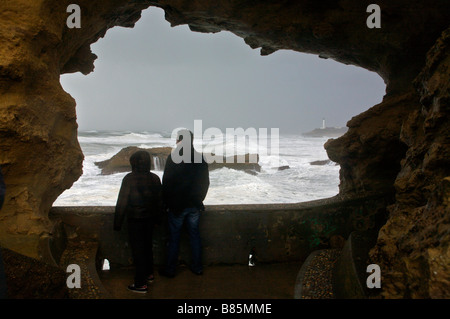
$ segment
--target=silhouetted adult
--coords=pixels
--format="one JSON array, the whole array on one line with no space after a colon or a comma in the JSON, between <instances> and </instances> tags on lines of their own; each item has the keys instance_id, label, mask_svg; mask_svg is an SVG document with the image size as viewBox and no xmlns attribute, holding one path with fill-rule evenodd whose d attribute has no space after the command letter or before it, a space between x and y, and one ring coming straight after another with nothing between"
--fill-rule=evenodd
<instances>
[{"instance_id":1,"label":"silhouetted adult","mask_svg":"<svg viewBox=\"0 0 450 319\"><path fill-rule=\"evenodd\" d=\"M150 171L150 155L145 151L138 151L130 157L130 163L133 171L123 178L115 210L114 226L114 230L120 231L126 215L128 226L128 233L135 269L135 273L134 284L129 285L128 289L134 292L138 292L143 293L147 292L148 287L147 282L154 280L153 265L153 247L152 243L154 226L160 222L162 211L162 188L160 178L155 174Z\"/></svg>"},{"instance_id":2,"label":"silhouetted adult","mask_svg":"<svg viewBox=\"0 0 450 319\"><path fill-rule=\"evenodd\" d=\"M201 257L201 240L199 230L199 222L201 213L204 209L203 201L205 198L210 184L208 166L202 155L195 150L193 144L193 133L187 130L180 130L177 134L177 146L168 157L166 163L163 176L163 195L164 203L168 210L169 242L167 253L167 263L166 268L161 270L159 274L169 277L175 276L178 261L180 234L183 224L186 223L187 229L189 234L192 258L191 271L199 275L203 273L203 269Z\"/></svg>"}]
</instances>

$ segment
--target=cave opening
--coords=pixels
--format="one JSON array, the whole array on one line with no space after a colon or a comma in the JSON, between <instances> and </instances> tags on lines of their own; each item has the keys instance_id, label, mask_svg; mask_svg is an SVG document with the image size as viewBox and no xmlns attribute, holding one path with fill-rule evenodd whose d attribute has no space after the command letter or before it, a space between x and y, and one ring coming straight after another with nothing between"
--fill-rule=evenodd
<instances>
[{"instance_id":1,"label":"cave opening","mask_svg":"<svg viewBox=\"0 0 450 319\"><path fill-rule=\"evenodd\" d=\"M276 166L271 155L259 157L261 170L253 173L226 168L210 172L211 186L204 204L293 203L331 197L338 193L339 167L329 160L323 145L331 136L304 136L303 133L334 127L345 127L348 119L381 102L386 87L380 76L364 69L293 51L278 51L262 57L257 50L252 49L240 38L229 32L210 34L193 32L185 25L170 28L162 9L150 8L142 12L142 16L133 29L116 27L108 31L105 38L92 45L93 52L98 55L95 65L96 70L87 76L78 73L61 75L63 88L77 100L78 138L85 157L82 176L55 201L54 206L114 206L124 172L104 175L96 163L109 159L127 146L149 148L173 146L172 131L181 126L192 130L195 120L202 120L203 130L216 127L223 132L228 128L275 128L279 129L279 152ZM163 172L156 162L154 172L161 177ZM199 148L209 141L197 142Z\"/></svg>"}]
</instances>

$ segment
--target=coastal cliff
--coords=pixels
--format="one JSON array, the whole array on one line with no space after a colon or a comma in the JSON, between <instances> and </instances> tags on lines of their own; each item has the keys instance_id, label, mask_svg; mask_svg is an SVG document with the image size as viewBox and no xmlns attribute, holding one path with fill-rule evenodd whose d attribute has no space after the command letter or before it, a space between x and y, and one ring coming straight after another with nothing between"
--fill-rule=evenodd
<instances>
[{"instance_id":1,"label":"coastal cliff","mask_svg":"<svg viewBox=\"0 0 450 319\"><path fill-rule=\"evenodd\" d=\"M377 243L370 252L371 262L378 264L382 270L383 288L379 295L386 298L450 298L449 243L449 159L449 114L450 110L449 81L449 14L448 0L418 1L378 1L382 17L382 27L370 29L366 24L368 1L296 1L292 2L254 1L190 1L184 0L132 1L122 0L78 1L82 14L82 28L69 29L66 24L68 2L52 0L21 1L11 0L0 3L0 151L0 161L7 185L7 194L0 222L0 245L38 259L45 259L40 242L54 236L55 225L47 217L54 200L81 176L83 157L77 138L76 101L61 88L59 74L75 72L87 74L93 71L96 57L89 47L114 26L133 27L142 10L152 5L163 9L172 26L188 24L192 31L212 33L227 30L242 38L252 48L260 48L262 56L284 49L309 53L376 72L385 80L387 93L382 102L349 120L347 133L325 144L330 159L340 165L340 198L345 199L384 193L392 194L392 201L387 207L390 216L378 234Z\"/></svg>"}]
</instances>

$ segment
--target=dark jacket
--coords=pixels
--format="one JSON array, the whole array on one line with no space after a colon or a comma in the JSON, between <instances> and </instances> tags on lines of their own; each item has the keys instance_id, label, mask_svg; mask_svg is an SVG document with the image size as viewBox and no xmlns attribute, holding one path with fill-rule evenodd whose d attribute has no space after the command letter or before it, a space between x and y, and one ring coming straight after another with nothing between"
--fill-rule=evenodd
<instances>
[{"instance_id":1,"label":"dark jacket","mask_svg":"<svg viewBox=\"0 0 450 319\"><path fill-rule=\"evenodd\" d=\"M190 163L186 163L182 162L178 164L174 163L171 155L168 156L165 167L163 178L163 197L165 206L174 212L180 212L186 208L196 207L200 210L204 210L203 200L205 199L210 183L208 165L201 155L202 163L194 163L194 154L195 150L192 147L192 159Z\"/></svg>"},{"instance_id":2,"label":"dark jacket","mask_svg":"<svg viewBox=\"0 0 450 319\"><path fill-rule=\"evenodd\" d=\"M126 175L123 179L115 209L114 230L120 230L124 221L124 217L136 219L147 219L159 224L162 214L162 188L160 178L155 174L150 172L150 157L148 153L144 151L138 151L131 156L130 161L132 168L132 172Z\"/></svg>"}]
</instances>

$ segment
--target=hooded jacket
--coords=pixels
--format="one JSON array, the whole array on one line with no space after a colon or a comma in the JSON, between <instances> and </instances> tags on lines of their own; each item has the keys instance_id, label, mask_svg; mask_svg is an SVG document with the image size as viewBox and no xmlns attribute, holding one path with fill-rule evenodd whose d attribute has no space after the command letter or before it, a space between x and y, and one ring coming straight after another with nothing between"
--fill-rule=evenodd
<instances>
[{"instance_id":1,"label":"hooded jacket","mask_svg":"<svg viewBox=\"0 0 450 319\"><path fill-rule=\"evenodd\" d=\"M160 178L155 174L150 172L150 155L145 151L139 151L130 156L130 163L132 168L132 172L128 174L123 178L115 210L114 227L115 230L120 230L126 215L128 219L147 219L159 224L162 213L162 188Z\"/></svg>"}]
</instances>

